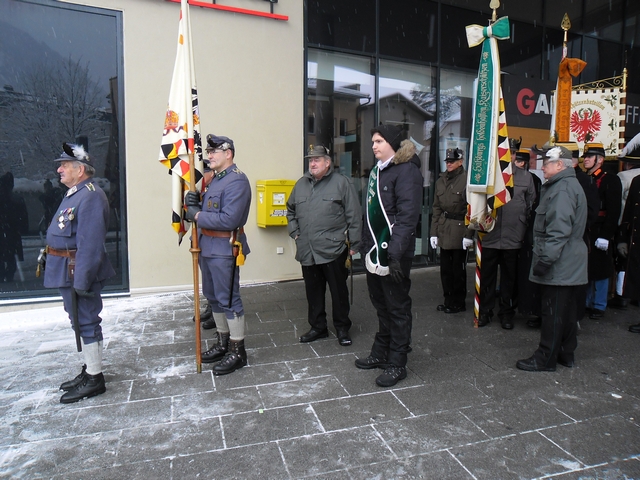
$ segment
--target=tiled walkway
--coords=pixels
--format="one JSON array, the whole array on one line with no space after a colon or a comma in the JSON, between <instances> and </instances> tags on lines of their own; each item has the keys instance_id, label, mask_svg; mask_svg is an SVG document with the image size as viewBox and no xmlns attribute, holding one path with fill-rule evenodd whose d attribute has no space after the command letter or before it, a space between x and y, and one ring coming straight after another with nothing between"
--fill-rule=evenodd
<instances>
[{"instance_id":1,"label":"tiled walkway","mask_svg":"<svg viewBox=\"0 0 640 480\"><path fill-rule=\"evenodd\" d=\"M470 295L466 313L447 315L434 309L441 299L438 268L412 271L414 325L408 378L389 390L374 385L380 370L364 371L354 367L356 357L367 356L377 325L363 276L356 276L351 347L340 347L335 337L301 345L297 338L308 329L303 283L293 282L242 288L246 312L248 366L230 375L216 378L205 363L201 374L196 373L191 297L188 293L106 301L104 313L106 394L71 405L59 404L58 384L76 375L82 362L62 307L0 314L0 478L121 479L294 479L310 477L320 479L508 479L512 478L611 479L640 478L640 335L627 332L627 325L640 322L640 308L608 312L603 320L582 320L575 369L560 367L553 373L529 373L515 369L516 359L529 357L537 345L539 331L528 328L519 316L514 330L505 331L495 322L481 329L473 328ZM211 346L212 331L203 331L203 339Z\"/></svg>"}]
</instances>

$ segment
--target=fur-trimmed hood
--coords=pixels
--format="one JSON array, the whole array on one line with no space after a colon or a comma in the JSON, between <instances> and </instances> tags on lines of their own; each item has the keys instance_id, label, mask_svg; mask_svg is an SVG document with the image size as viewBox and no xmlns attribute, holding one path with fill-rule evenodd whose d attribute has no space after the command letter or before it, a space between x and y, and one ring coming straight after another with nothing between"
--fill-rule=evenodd
<instances>
[{"instance_id":1,"label":"fur-trimmed hood","mask_svg":"<svg viewBox=\"0 0 640 480\"><path fill-rule=\"evenodd\" d=\"M400 147L395 154L393 158L393 163L398 164L405 163L411 161L416 153L416 146L412 141L407 139L402 141ZM419 162L417 166L420 166Z\"/></svg>"}]
</instances>

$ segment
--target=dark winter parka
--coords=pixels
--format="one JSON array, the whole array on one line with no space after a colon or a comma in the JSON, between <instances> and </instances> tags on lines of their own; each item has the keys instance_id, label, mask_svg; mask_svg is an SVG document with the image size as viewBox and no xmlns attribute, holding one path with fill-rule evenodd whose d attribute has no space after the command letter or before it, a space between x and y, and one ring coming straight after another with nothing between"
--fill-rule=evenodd
<instances>
[{"instance_id":1,"label":"dark winter parka","mask_svg":"<svg viewBox=\"0 0 640 480\"><path fill-rule=\"evenodd\" d=\"M636 176L631 183L623 214L622 220L620 228L621 232L621 241L628 244L628 251L624 284L623 289L623 296L636 300L640 300L640 176Z\"/></svg>"},{"instance_id":2,"label":"dark winter parka","mask_svg":"<svg viewBox=\"0 0 640 480\"><path fill-rule=\"evenodd\" d=\"M566 168L550 178L541 188L540 202L537 208L534 226L534 241L532 267L529 279L533 282L546 285L576 286L586 284L588 280L587 273L587 247L582 239L587 219L587 207L585 193L576 178L574 168ZM533 268L540 261L551 266L543 276L533 275Z\"/></svg>"},{"instance_id":3,"label":"dark winter parka","mask_svg":"<svg viewBox=\"0 0 640 480\"><path fill-rule=\"evenodd\" d=\"M326 175L319 180L315 180L312 174L307 172L296 183L287 203L288 233L296 242L296 259L304 266L327 264L337 259L347 247L347 235L351 244L350 249L357 251L360 241L362 226L362 213L355 190L349 179L334 170L332 164Z\"/></svg>"},{"instance_id":4,"label":"dark winter parka","mask_svg":"<svg viewBox=\"0 0 640 480\"><path fill-rule=\"evenodd\" d=\"M467 174L461 166L450 172L446 171L442 173L436 182L433 204L433 211L430 236L437 237L440 248L450 250L462 250L462 238L472 239L474 232L465 225L465 217L467 209L466 190Z\"/></svg>"},{"instance_id":5,"label":"dark winter parka","mask_svg":"<svg viewBox=\"0 0 640 480\"><path fill-rule=\"evenodd\" d=\"M388 166L379 172L378 182L380 193L380 199L389 221L393 226L388 248L388 255L391 259L412 258L415 250L416 230L422 208L423 186L423 178L420 171L421 161L415 153L415 145L409 140L404 140ZM365 204L364 211L365 224L363 230L360 251L364 257L374 245L370 224L368 223Z\"/></svg>"},{"instance_id":6,"label":"dark winter parka","mask_svg":"<svg viewBox=\"0 0 640 480\"><path fill-rule=\"evenodd\" d=\"M482 247L504 250L517 250L522 247L527 228L527 224L530 211L536 199L536 188L532 177L525 169L513 168L514 192L509 202L497 210L497 217L494 228L482 238Z\"/></svg>"},{"instance_id":7,"label":"dark winter parka","mask_svg":"<svg viewBox=\"0 0 640 480\"><path fill-rule=\"evenodd\" d=\"M600 200L600 207L596 221L591 227L590 231L589 280L598 280L610 278L613 272L614 235L618 227L618 221L620 217L622 189L620 180L616 175L608 174L599 169L591 175L597 183ZM595 248L594 243L599 237L610 241L609 248L605 251Z\"/></svg>"}]
</instances>

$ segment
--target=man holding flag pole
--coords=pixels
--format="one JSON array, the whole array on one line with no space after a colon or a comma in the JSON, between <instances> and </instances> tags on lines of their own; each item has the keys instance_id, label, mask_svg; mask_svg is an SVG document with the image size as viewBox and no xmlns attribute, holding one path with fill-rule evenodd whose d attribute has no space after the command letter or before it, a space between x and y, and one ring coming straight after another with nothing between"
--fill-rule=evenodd
<instances>
[{"instance_id":1,"label":"man holding flag pole","mask_svg":"<svg viewBox=\"0 0 640 480\"><path fill-rule=\"evenodd\" d=\"M172 226L178 234L179 244L188 228L184 221L183 198L185 189L194 192L202 192L204 188L202 153L198 101L191 39L189 9L187 0L181 0L178 45L163 133L159 158L160 162L167 166L172 177ZM191 248L193 267L196 344L196 359L197 371L201 374L201 359L199 285L198 259L199 255L198 236L194 234L191 239Z\"/></svg>"},{"instance_id":2,"label":"man holding flag pole","mask_svg":"<svg viewBox=\"0 0 640 480\"><path fill-rule=\"evenodd\" d=\"M500 5L499 0L491 0L490 7L493 11L491 26L470 25L466 27L467 38L470 48L482 44L482 50L474 101L473 125L470 146L467 191L468 211L466 221L470 228L479 231L476 252L476 269L475 284L476 292L474 303L475 325L479 327L486 325L489 321L479 321L479 305L482 240L483 233L490 232L495 224L496 210L510 200L513 189L512 169L503 97L500 82L500 64L497 41L510 38L510 27L508 17L497 19L496 10Z\"/></svg>"}]
</instances>

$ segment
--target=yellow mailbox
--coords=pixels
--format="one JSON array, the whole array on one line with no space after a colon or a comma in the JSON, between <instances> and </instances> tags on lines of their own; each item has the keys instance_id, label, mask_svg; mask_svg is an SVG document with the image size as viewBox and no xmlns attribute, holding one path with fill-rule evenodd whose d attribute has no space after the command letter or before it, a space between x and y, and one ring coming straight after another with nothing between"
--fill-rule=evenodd
<instances>
[{"instance_id":1,"label":"yellow mailbox","mask_svg":"<svg viewBox=\"0 0 640 480\"><path fill-rule=\"evenodd\" d=\"M295 184L295 180L279 180L258 180L256 189L257 195L257 223L259 227L265 228L269 226L280 226L287 225L286 213L287 213L286 203Z\"/></svg>"}]
</instances>

